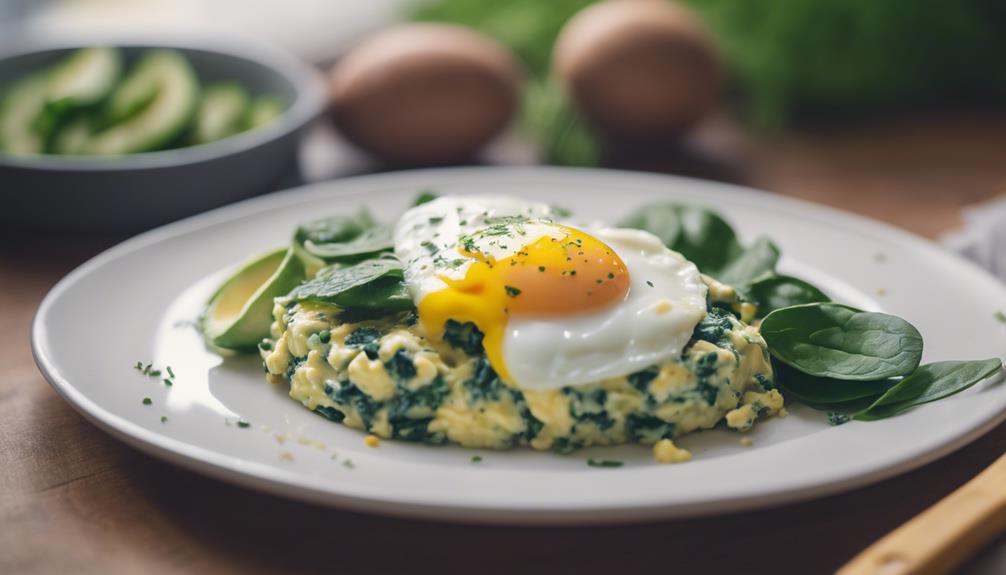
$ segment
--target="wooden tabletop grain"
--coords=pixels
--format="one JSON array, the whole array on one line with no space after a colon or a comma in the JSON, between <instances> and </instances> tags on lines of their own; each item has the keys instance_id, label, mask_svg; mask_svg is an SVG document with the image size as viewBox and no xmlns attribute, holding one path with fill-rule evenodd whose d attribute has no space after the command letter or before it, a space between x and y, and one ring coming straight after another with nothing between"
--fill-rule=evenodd
<instances>
[{"instance_id":1,"label":"wooden tabletop grain","mask_svg":"<svg viewBox=\"0 0 1006 575\"><path fill-rule=\"evenodd\" d=\"M29 238L24 235L0 237L0 471L0 573L313 573L638 573L829 573L877 538L970 479L1006 450L1006 425L948 457L905 475L856 491L814 501L748 513L647 525L579 528L505 528L449 525L376 517L314 507L252 492L172 467L128 447L95 428L60 399L37 372L29 348L29 325L35 309L47 290L72 268L122 238L108 237ZM1006 192L1006 114L958 113L924 115L873 123L869 127L757 138L747 136L725 121L710 122L687 149L617 157L611 162L622 167L656 168L734 180L863 213L932 238L958 225L960 207ZM1002 573L1006 566L1006 546L999 542L965 568L968 573Z\"/></svg>"}]
</instances>

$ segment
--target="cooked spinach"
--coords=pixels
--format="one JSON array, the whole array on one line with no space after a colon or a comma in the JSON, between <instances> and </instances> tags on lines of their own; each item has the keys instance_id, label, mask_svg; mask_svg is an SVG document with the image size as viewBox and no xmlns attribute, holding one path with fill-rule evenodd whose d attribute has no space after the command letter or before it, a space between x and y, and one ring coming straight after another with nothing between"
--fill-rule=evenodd
<instances>
[{"instance_id":1,"label":"cooked spinach","mask_svg":"<svg viewBox=\"0 0 1006 575\"><path fill-rule=\"evenodd\" d=\"M610 460L604 459L600 460L596 460L590 457L587 462L588 466L594 467L609 468L616 468L621 467L625 464L621 461L617 460Z\"/></svg>"},{"instance_id":2,"label":"cooked spinach","mask_svg":"<svg viewBox=\"0 0 1006 575\"><path fill-rule=\"evenodd\" d=\"M354 347L361 348L370 360L377 359L381 335L379 331L370 327L362 327L352 332L345 338L344 343L347 347Z\"/></svg>"},{"instance_id":3,"label":"cooked spinach","mask_svg":"<svg viewBox=\"0 0 1006 575\"><path fill-rule=\"evenodd\" d=\"M709 342L720 347L726 338L733 325L733 316L730 312L719 307L711 307L705 316L696 327L693 333L695 339Z\"/></svg>"},{"instance_id":4,"label":"cooked spinach","mask_svg":"<svg viewBox=\"0 0 1006 575\"><path fill-rule=\"evenodd\" d=\"M661 439L673 437L675 430L675 423L667 422L653 415L641 415L633 413L627 416L625 422L626 433L631 440L649 443L654 443Z\"/></svg>"},{"instance_id":5,"label":"cooked spinach","mask_svg":"<svg viewBox=\"0 0 1006 575\"><path fill-rule=\"evenodd\" d=\"M789 367L777 361L773 361L773 369L776 383L784 389L788 394L805 403L821 405L831 405L866 398L877 397L899 382L895 379L890 379L879 381L846 381L812 376Z\"/></svg>"},{"instance_id":6,"label":"cooked spinach","mask_svg":"<svg viewBox=\"0 0 1006 575\"><path fill-rule=\"evenodd\" d=\"M319 301L350 309L378 310L384 312L391 312L409 310L413 308L413 301L403 282L403 272L400 262L391 254L384 255L353 264L334 264L322 270L312 279L302 284L290 292L285 298L290 301Z\"/></svg>"},{"instance_id":7,"label":"cooked spinach","mask_svg":"<svg viewBox=\"0 0 1006 575\"><path fill-rule=\"evenodd\" d=\"M651 366L639 371L631 374L627 376L627 382L640 392L646 394L649 392L649 384L659 375L659 368L656 366Z\"/></svg>"},{"instance_id":8,"label":"cooked spinach","mask_svg":"<svg viewBox=\"0 0 1006 575\"><path fill-rule=\"evenodd\" d=\"M387 372L398 382L404 382L409 380L418 374L412 359L405 350L399 349L384 366Z\"/></svg>"},{"instance_id":9,"label":"cooked spinach","mask_svg":"<svg viewBox=\"0 0 1006 575\"><path fill-rule=\"evenodd\" d=\"M999 372L1002 367L1001 360L997 358L972 361L945 361L932 363L921 366L913 373L888 390L870 406L854 415L854 419L867 421L887 418L919 405L945 398L960 392Z\"/></svg>"},{"instance_id":10,"label":"cooked spinach","mask_svg":"<svg viewBox=\"0 0 1006 575\"><path fill-rule=\"evenodd\" d=\"M495 371L491 366L486 358L484 356L477 358L472 375L464 384L472 400L484 400L495 401L499 399L506 388L505 384L501 381Z\"/></svg>"},{"instance_id":11,"label":"cooked spinach","mask_svg":"<svg viewBox=\"0 0 1006 575\"><path fill-rule=\"evenodd\" d=\"M851 418L846 414L839 412L829 412L827 415L829 425L833 426L837 426L842 425L848 422Z\"/></svg>"},{"instance_id":12,"label":"cooked spinach","mask_svg":"<svg viewBox=\"0 0 1006 575\"><path fill-rule=\"evenodd\" d=\"M758 306L758 316L763 317L776 310L797 305L831 301L829 297L819 289L805 281L791 276L781 275L773 275L761 278L753 282L744 289L745 293Z\"/></svg>"},{"instance_id":13,"label":"cooked spinach","mask_svg":"<svg viewBox=\"0 0 1006 575\"><path fill-rule=\"evenodd\" d=\"M920 363L923 345L922 337L914 326L899 317L876 312L866 312L844 305L832 303L814 303L784 308L771 313L762 321L761 332L774 358L808 375L844 380L867 381L880 380L910 374Z\"/></svg>"},{"instance_id":14,"label":"cooked spinach","mask_svg":"<svg viewBox=\"0 0 1006 575\"><path fill-rule=\"evenodd\" d=\"M330 420L338 423L343 421L345 414L333 407L317 405L313 411L317 414Z\"/></svg>"},{"instance_id":15,"label":"cooked spinach","mask_svg":"<svg viewBox=\"0 0 1006 575\"><path fill-rule=\"evenodd\" d=\"M697 206L675 203L656 203L643 206L619 222L619 226L640 229L653 233L668 247L680 253L687 259L693 262L704 273L716 276L745 251L737 240L735 232L725 220L713 211Z\"/></svg>"},{"instance_id":16,"label":"cooked spinach","mask_svg":"<svg viewBox=\"0 0 1006 575\"><path fill-rule=\"evenodd\" d=\"M445 323L443 339L451 346L460 349L470 356L479 356L484 353L483 340L483 334L472 322L461 323L454 320L449 320Z\"/></svg>"}]
</instances>

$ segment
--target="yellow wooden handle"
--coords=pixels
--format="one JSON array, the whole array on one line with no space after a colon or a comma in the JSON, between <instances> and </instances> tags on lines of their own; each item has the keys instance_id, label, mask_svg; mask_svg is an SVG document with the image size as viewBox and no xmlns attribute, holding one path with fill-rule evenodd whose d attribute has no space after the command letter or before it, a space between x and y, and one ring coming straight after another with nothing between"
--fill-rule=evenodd
<instances>
[{"instance_id":1,"label":"yellow wooden handle","mask_svg":"<svg viewBox=\"0 0 1006 575\"><path fill-rule=\"evenodd\" d=\"M976 550L1006 530L1006 454L966 484L869 547L838 571L836 575L933 575L947 573Z\"/></svg>"}]
</instances>

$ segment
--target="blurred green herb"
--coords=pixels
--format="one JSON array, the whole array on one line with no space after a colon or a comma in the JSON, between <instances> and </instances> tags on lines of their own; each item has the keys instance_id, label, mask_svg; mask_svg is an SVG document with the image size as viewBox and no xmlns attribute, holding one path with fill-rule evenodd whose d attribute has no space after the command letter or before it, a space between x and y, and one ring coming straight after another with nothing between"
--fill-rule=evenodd
<instances>
[{"instance_id":1,"label":"blurred green herb","mask_svg":"<svg viewBox=\"0 0 1006 575\"><path fill-rule=\"evenodd\" d=\"M778 130L799 116L814 115L840 116L861 115L897 104L968 98L994 101L1006 94L1006 69L999 60L1006 51L1006 3L978 0L947 2L943 0L817 0L773 0L762 2L743 2L735 0L681 0L700 14L717 37L734 80L742 93L744 113L755 127ZM483 0L434 0L422 4L412 12L412 19L452 22L470 27L494 37L515 51L534 78L547 78L553 42L566 20L592 1L588 0ZM538 124L532 133L550 133L560 127Z\"/></svg>"}]
</instances>

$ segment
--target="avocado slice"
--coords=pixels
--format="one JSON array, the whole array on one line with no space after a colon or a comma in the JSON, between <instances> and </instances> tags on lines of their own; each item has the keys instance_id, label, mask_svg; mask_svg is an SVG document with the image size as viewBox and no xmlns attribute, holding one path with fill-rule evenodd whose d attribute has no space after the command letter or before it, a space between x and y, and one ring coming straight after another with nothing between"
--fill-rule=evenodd
<instances>
[{"instance_id":1,"label":"avocado slice","mask_svg":"<svg viewBox=\"0 0 1006 575\"><path fill-rule=\"evenodd\" d=\"M288 293L305 279L304 265L290 248L282 248L265 253L247 262L221 285L210 299L201 322L202 330L207 341L216 347L238 351L252 351L262 339L268 336L273 319L273 299Z\"/></svg>"},{"instance_id":2,"label":"avocado slice","mask_svg":"<svg viewBox=\"0 0 1006 575\"><path fill-rule=\"evenodd\" d=\"M247 91L238 84L230 82L210 85L204 89L203 94L195 120L195 126L192 136L192 141L197 144L212 142L235 134L242 131L245 118L248 113L250 98Z\"/></svg>"},{"instance_id":3,"label":"avocado slice","mask_svg":"<svg viewBox=\"0 0 1006 575\"><path fill-rule=\"evenodd\" d=\"M111 125L94 135L84 152L91 154L116 155L154 151L172 144L188 127L195 114L199 99L199 82L191 65L182 54L174 50L153 50L148 52L112 94L106 115Z\"/></svg>"},{"instance_id":4,"label":"avocado slice","mask_svg":"<svg viewBox=\"0 0 1006 575\"><path fill-rule=\"evenodd\" d=\"M44 115L47 89L47 77L43 74L38 74L20 81L14 85L0 102L0 151L21 155L40 154L44 152L45 136L39 128L40 118Z\"/></svg>"},{"instance_id":5,"label":"avocado slice","mask_svg":"<svg viewBox=\"0 0 1006 575\"><path fill-rule=\"evenodd\" d=\"M87 143L93 132L90 121L86 118L81 117L67 123L58 129L53 138L49 151L53 153L66 155L81 154L86 147Z\"/></svg>"},{"instance_id":6,"label":"avocado slice","mask_svg":"<svg viewBox=\"0 0 1006 575\"><path fill-rule=\"evenodd\" d=\"M267 95L255 98L250 105L245 122L245 128L249 130L261 127L270 123L274 120L283 115L285 111L285 107L283 103L278 97Z\"/></svg>"},{"instance_id":7,"label":"avocado slice","mask_svg":"<svg viewBox=\"0 0 1006 575\"><path fill-rule=\"evenodd\" d=\"M47 105L61 110L94 106L104 99L112 92L121 74L122 60L120 52L113 48L85 48L76 51L53 69L48 79L47 96Z\"/></svg>"}]
</instances>

